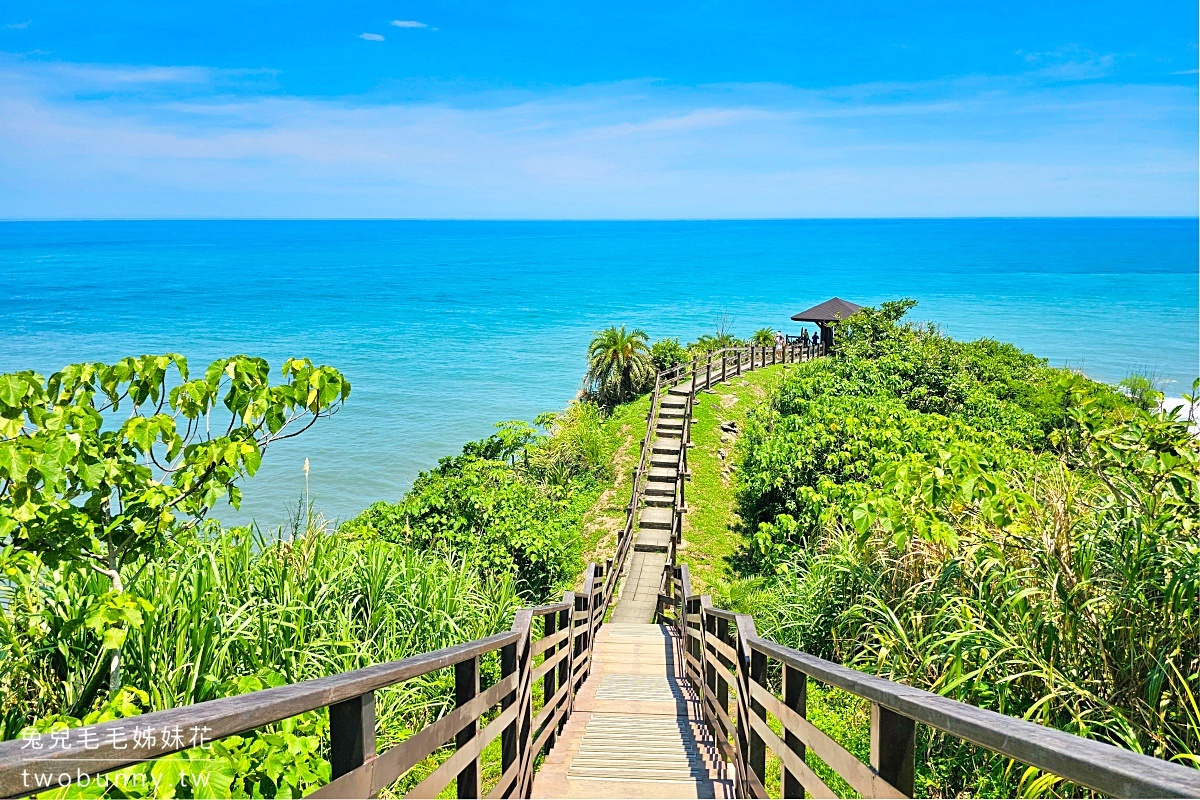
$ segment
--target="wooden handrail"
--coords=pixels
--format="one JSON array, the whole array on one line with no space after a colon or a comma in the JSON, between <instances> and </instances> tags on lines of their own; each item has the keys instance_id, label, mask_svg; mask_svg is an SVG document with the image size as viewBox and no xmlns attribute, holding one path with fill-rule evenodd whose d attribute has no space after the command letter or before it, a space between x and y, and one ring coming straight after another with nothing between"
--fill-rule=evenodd
<instances>
[{"instance_id":1,"label":"wooden handrail","mask_svg":"<svg viewBox=\"0 0 1200 800\"><path fill-rule=\"evenodd\" d=\"M1119 797L1200 797L1200 770L991 711L833 663L758 636L751 617L712 607L709 597L681 593L676 623L680 633L681 661L707 712L705 718L718 740L724 733L735 738L738 756L726 755L739 771L738 788L742 796L765 796L760 790L765 780L764 747L768 746L785 764L785 781L794 781L787 796L801 786L815 796L825 796L826 786L799 766L794 755L809 747L864 797L913 796L915 726L916 722L1101 793ZM806 720L798 682L809 677L872 702L872 752L870 765L861 762ZM784 667L784 697L777 696L764 680L770 660ZM763 721L768 713L780 722L785 738L780 740ZM737 688L735 710L731 713L720 691ZM735 671L730 672L729 656L736 654ZM686 564L675 573L686 579ZM689 615L698 618L695 626L688 623ZM687 584L677 578L680 591ZM705 641L716 632L716 641Z\"/></svg>"},{"instance_id":2,"label":"wooden handrail","mask_svg":"<svg viewBox=\"0 0 1200 800\"><path fill-rule=\"evenodd\" d=\"M494 739L501 739L501 778L489 797L530 797L536 757L549 750L571 713L576 692L591 670L593 647L634 539L639 495L663 392L690 380L693 390L729 378L725 358L735 358L735 376L773 363L805 361L824 355L824 345L780 348L727 348L657 375L625 526L613 558L604 566L588 563L581 592L566 592L561 602L518 610L509 631L437 651L314 680L37 737L0 743L0 796L19 796L50 787L29 784L34 774L72 781L79 775L92 776L193 747L186 732L203 729L206 742L247 731L309 711L330 708L332 781L313 796L371 797L453 739L455 752L417 787L418 795L436 793L455 780L459 798L481 794L479 755ZM765 755L769 749L781 759L784 796L828 795L828 788L803 761L809 747L863 796L905 796L913 793L916 724L921 724L1102 793L1120 796L1200 797L1200 771L969 705L830 662L758 636L752 617L714 607L707 595L693 595L687 564L675 564L682 527L694 391L686 395L678 469L677 501L657 616L678 629L679 663L701 698L702 716L736 775L735 788L740 796L765 797ZM374 691L448 667L455 671L455 708L384 753L375 753ZM809 677L868 700L872 705L870 764L864 764L806 720L805 697ZM493 652L500 654L501 680L486 689L479 686L479 659ZM782 670L782 698L770 688L766 675L772 661ZM532 713L533 686L541 681L544 705L535 718ZM183 732L184 738L138 736L146 729ZM533 617L543 618L541 638L534 640ZM767 722L768 716L779 722L782 737Z\"/></svg>"},{"instance_id":3,"label":"wooden handrail","mask_svg":"<svg viewBox=\"0 0 1200 800\"><path fill-rule=\"evenodd\" d=\"M75 775L77 768L84 774L95 775L193 747L187 735L194 729L203 730L208 741L238 734L309 711L340 704L386 687L490 653L516 642L520 634L511 631L401 660L303 682L92 725L60 732L54 740L50 735L0 742L0 797L19 796L36 790L37 786L24 786L21 772ZM184 738L158 736L148 741L144 731L169 731L182 730Z\"/></svg>"},{"instance_id":4,"label":"wooden handrail","mask_svg":"<svg viewBox=\"0 0 1200 800\"><path fill-rule=\"evenodd\" d=\"M510 631L396 661L284 686L23 739L0 742L0 797L18 797L175 753L323 708L329 708L332 781L313 794L318 797L372 797L431 754L453 740L456 752L414 790L418 796L434 796L451 781L457 781L459 797L478 797L480 790L480 753L495 738L502 738L502 778L492 794L498 797L530 797L535 756L548 749L570 713L575 691L588 671L605 592L599 580L604 569L591 562L585 570L584 592L565 592L562 602L518 610ZM374 692L448 667L455 670L456 708L381 754L375 751ZM500 654L502 680L485 690L479 689L479 658L492 653ZM557 661L557 667L534 669L533 616L543 617L544 661ZM535 721L532 716L532 685L541 680L546 705ZM497 705L501 713L480 730L479 721ZM575 613L582 613L584 621L576 624Z\"/></svg>"}]
</instances>

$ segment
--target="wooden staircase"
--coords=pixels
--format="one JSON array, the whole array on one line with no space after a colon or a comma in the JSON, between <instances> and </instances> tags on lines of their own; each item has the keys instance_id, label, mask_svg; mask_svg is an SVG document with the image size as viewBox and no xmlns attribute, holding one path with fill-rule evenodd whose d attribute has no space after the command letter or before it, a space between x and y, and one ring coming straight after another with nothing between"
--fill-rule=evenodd
<instances>
[{"instance_id":1,"label":"wooden staircase","mask_svg":"<svg viewBox=\"0 0 1200 800\"><path fill-rule=\"evenodd\" d=\"M708 798L733 796L733 783L712 737L702 720L699 697L683 675L679 663L679 632L664 625L609 623L597 634L592 672L576 696L571 717L535 777L532 796L544 798Z\"/></svg>"},{"instance_id":2,"label":"wooden staircase","mask_svg":"<svg viewBox=\"0 0 1200 800\"><path fill-rule=\"evenodd\" d=\"M649 444L649 463L634 502L638 509L638 523L627 573L623 578L619 599L610 618L616 623L651 623L656 615L664 570L673 555L672 544L678 540L683 505L681 472L684 468L683 448L687 446L685 436L690 427L693 380L688 380L669 387L663 394L656 390L652 397L650 416L652 424Z\"/></svg>"}]
</instances>

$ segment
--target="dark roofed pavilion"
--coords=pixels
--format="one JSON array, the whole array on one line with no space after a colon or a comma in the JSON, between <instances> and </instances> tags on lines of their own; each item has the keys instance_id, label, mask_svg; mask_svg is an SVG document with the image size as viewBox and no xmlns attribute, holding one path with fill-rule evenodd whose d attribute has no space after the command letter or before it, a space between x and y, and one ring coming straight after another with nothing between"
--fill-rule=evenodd
<instances>
[{"instance_id":1,"label":"dark roofed pavilion","mask_svg":"<svg viewBox=\"0 0 1200 800\"><path fill-rule=\"evenodd\" d=\"M835 297L792 316L791 320L805 322L827 323L845 319L860 310L862 306Z\"/></svg>"},{"instance_id":2,"label":"dark roofed pavilion","mask_svg":"<svg viewBox=\"0 0 1200 800\"><path fill-rule=\"evenodd\" d=\"M860 310L862 306L835 297L792 316L792 321L817 323L821 333L821 340L825 347L825 352L833 352L833 330L830 323L848 318Z\"/></svg>"}]
</instances>

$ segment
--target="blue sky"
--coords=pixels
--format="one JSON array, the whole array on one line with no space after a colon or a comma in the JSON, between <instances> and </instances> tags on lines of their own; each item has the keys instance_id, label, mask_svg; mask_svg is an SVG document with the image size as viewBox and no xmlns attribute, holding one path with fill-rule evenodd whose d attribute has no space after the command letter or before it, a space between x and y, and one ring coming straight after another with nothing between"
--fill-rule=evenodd
<instances>
[{"instance_id":1,"label":"blue sky","mask_svg":"<svg viewBox=\"0 0 1200 800\"><path fill-rule=\"evenodd\" d=\"M0 218L213 217L635 218L1195 214L1197 206L1197 15L1195 2L1047 3L487 3L439 2L281 3L5 2L0 3Z\"/></svg>"}]
</instances>

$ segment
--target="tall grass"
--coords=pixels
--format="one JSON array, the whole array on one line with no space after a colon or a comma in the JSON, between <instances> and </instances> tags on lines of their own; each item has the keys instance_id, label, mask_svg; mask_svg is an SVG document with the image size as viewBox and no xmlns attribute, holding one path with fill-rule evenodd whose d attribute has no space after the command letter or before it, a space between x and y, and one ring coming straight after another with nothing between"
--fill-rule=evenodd
<instances>
[{"instance_id":1,"label":"tall grass","mask_svg":"<svg viewBox=\"0 0 1200 800\"><path fill-rule=\"evenodd\" d=\"M740 506L747 535L739 563L741 578L721 588L719 600L755 615L760 630L780 642L957 699L1135 750L1200 766L1200 444L1185 425L1076 375L1053 369L1007 345L954 342L931 329L901 326L875 316L848 326L840 359L800 365L781 385L739 441ZM941 736L921 741L920 790L933 795L1075 793L1079 790Z\"/></svg>"},{"instance_id":2,"label":"tall grass","mask_svg":"<svg viewBox=\"0 0 1200 800\"><path fill-rule=\"evenodd\" d=\"M124 647L126 685L146 692L151 710L205 701L237 691L237 677L275 676L290 683L405 657L492 634L507 627L521 602L510 577L483 577L473 566L366 536L348 537L327 534L320 519L315 522L295 538L269 538L255 530L210 528L179 537L163 557L147 564L137 583L138 592L152 600L141 627L131 631ZM76 682L98 654L98 644L85 625L93 598L103 591L96 575L44 569L18 598L9 583L3 609L8 635L4 642L5 738L12 738L31 718L66 713L80 690ZM449 697L443 676L427 682L415 682L380 700L382 725L404 729ZM21 675L42 677L36 681L13 680Z\"/></svg>"}]
</instances>

